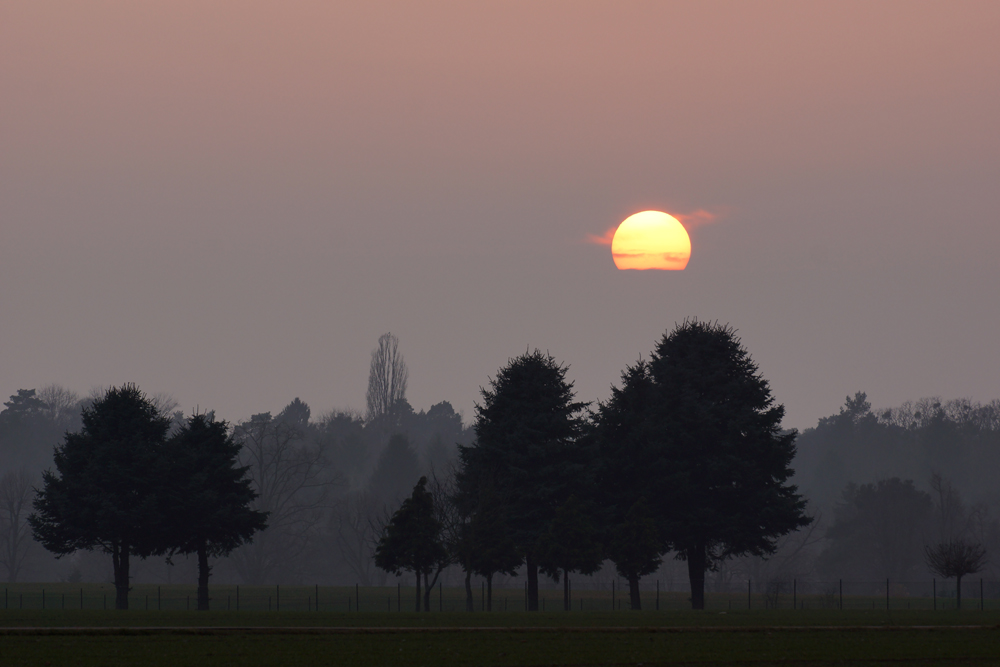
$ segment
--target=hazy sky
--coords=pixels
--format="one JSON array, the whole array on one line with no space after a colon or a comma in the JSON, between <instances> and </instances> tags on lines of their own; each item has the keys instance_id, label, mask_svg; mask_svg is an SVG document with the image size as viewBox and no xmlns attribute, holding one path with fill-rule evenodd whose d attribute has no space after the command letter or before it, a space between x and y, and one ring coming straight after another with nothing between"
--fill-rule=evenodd
<instances>
[{"instance_id":1,"label":"hazy sky","mask_svg":"<svg viewBox=\"0 0 1000 667\"><path fill-rule=\"evenodd\" d=\"M448 399L469 418L480 388L509 357L538 346L567 364L582 400L604 399L621 371L685 316L735 325L787 412L786 425L802 428L837 410L846 394L865 389L877 407L930 395L988 400L1000 397L998 215L1000 200L1000 2L452 2L30 2L0 3L0 395L57 381L79 391L128 380L233 420L281 407L298 395L318 412L363 405L370 351L384 331L397 334L410 369L410 401L418 409ZM652 207L680 215L705 208L718 218L692 231L692 257L685 272L618 272L608 247L585 242L633 213Z\"/></svg>"}]
</instances>

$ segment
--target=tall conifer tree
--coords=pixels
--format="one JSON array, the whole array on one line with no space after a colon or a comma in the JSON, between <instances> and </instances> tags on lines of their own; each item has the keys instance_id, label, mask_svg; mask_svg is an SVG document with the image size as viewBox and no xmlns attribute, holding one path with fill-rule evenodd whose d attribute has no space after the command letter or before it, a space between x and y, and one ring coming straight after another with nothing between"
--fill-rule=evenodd
<instances>
[{"instance_id":1,"label":"tall conifer tree","mask_svg":"<svg viewBox=\"0 0 1000 667\"><path fill-rule=\"evenodd\" d=\"M251 504L257 496L247 475L248 467L238 465L240 445L233 439L225 422L215 421L210 415L193 415L180 430L167 441L165 448L165 484L162 513L167 522L165 529L173 553L196 553L198 561L198 582L197 609L209 610L208 584L211 570L208 561L209 557L225 556L244 543L251 541L254 533L266 528L267 513L251 509Z\"/></svg>"},{"instance_id":2,"label":"tall conifer tree","mask_svg":"<svg viewBox=\"0 0 1000 667\"><path fill-rule=\"evenodd\" d=\"M164 553L168 547L161 526L162 448L171 423L133 383L109 390L82 413L83 428L79 433L67 433L63 444L54 448L55 471L48 470L43 473L43 485L34 502L35 513L29 518L35 537L45 548L59 556L82 550L100 549L112 556L117 609L127 609L130 586L130 561L132 556L146 557Z\"/></svg>"},{"instance_id":3,"label":"tall conifer tree","mask_svg":"<svg viewBox=\"0 0 1000 667\"><path fill-rule=\"evenodd\" d=\"M487 475L510 494L507 508L512 540L525 560L528 588L528 609L534 611L538 610L538 541L548 529L557 509L586 478L589 471L588 458L580 443L583 423L580 412L587 404L575 402L572 384L565 379L566 367L559 365L552 356L536 349L511 360L481 392L483 402L476 406L476 442L468 447L460 447L461 467L458 478L460 492L471 494L477 481Z\"/></svg>"}]
</instances>

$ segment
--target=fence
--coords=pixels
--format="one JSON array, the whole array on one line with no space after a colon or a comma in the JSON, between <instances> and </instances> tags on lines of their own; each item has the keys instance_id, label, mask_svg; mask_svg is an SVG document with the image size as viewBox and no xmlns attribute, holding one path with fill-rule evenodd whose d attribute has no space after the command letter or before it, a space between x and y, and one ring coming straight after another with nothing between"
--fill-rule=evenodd
<instances>
[{"instance_id":1,"label":"fence","mask_svg":"<svg viewBox=\"0 0 1000 667\"><path fill-rule=\"evenodd\" d=\"M876 581L752 580L712 585L705 590L706 610L801 610L820 609L853 610L944 610L957 608L956 581ZM391 587L331 586L274 586L210 585L211 608L216 611L247 612L413 612L416 606L415 587L400 584ZM58 609L93 610L114 609L115 589L109 584L14 584L8 584L3 591L2 609L49 610ZM129 595L129 609L143 611L181 611L197 609L196 586L136 584ZM629 588L626 581L596 582L571 580L571 606L574 611L630 610ZM690 610L688 587L678 582L644 581L640 594L643 611ZM968 577L962 583L962 609L1000 610L1000 582ZM466 611L466 593L463 587L437 585L430 594L431 611ZM492 611L523 611L526 607L526 586L514 588L493 588ZM563 610L563 588L540 579L539 608L550 612ZM473 592L475 611L486 610L485 584L478 580Z\"/></svg>"}]
</instances>

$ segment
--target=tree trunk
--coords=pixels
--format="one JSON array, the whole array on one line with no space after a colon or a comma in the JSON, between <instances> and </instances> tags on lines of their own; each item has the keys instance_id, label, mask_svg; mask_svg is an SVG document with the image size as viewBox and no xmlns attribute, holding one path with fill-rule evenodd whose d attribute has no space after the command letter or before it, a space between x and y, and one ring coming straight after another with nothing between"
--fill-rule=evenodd
<instances>
[{"instance_id":1,"label":"tree trunk","mask_svg":"<svg viewBox=\"0 0 1000 667\"><path fill-rule=\"evenodd\" d=\"M471 568L466 570L465 582L466 596L466 612L474 612L474 605L473 592L471 584L471 579L472 573Z\"/></svg>"},{"instance_id":2,"label":"tree trunk","mask_svg":"<svg viewBox=\"0 0 1000 667\"><path fill-rule=\"evenodd\" d=\"M633 575L629 577L630 599L631 609L635 611L641 611L641 599L639 587L639 575Z\"/></svg>"},{"instance_id":3,"label":"tree trunk","mask_svg":"<svg viewBox=\"0 0 1000 667\"><path fill-rule=\"evenodd\" d=\"M697 544L687 549L686 553L688 565L692 609L699 610L704 610L704 590L706 563L705 545Z\"/></svg>"},{"instance_id":4,"label":"tree trunk","mask_svg":"<svg viewBox=\"0 0 1000 667\"><path fill-rule=\"evenodd\" d=\"M486 579L486 588L487 592L486 597L486 611L491 612L492 610L492 583L493 573L490 573Z\"/></svg>"},{"instance_id":5,"label":"tree trunk","mask_svg":"<svg viewBox=\"0 0 1000 667\"><path fill-rule=\"evenodd\" d=\"M539 606L538 601L538 567L533 554L529 553L526 557L526 566L528 590L528 611L538 611Z\"/></svg>"},{"instance_id":6,"label":"tree trunk","mask_svg":"<svg viewBox=\"0 0 1000 667\"><path fill-rule=\"evenodd\" d=\"M211 569L208 562L207 543L202 539L198 549L198 578L197 609L200 611L209 611L209 601L208 586Z\"/></svg>"},{"instance_id":7,"label":"tree trunk","mask_svg":"<svg viewBox=\"0 0 1000 667\"><path fill-rule=\"evenodd\" d=\"M416 604L415 611L419 613L421 610L421 573L418 568L415 572L416 584L415 586L416 590Z\"/></svg>"},{"instance_id":8,"label":"tree trunk","mask_svg":"<svg viewBox=\"0 0 1000 667\"><path fill-rule=\"evenodd\" d=\"M116 597L115 608L119 610L128 610L128 594L130 589L129 582L129 545L125 543L113 545L112 555L113 561L114 579L116 591Z\"/></svg>"},{"instance_id":9,"label":"tree trunk","mask_svg":"<svg viewBox=\"0 0 1000 667\"><path fill-rule=\"evenodd\" d=\"M956 579L956 597L957 609L961 611L961 583L962 577L960 574Z\"/></svg>"},{"instance_id":10,"label":"tree trunk","mask_svg":"<svg viewBox=\"0 0 1000 667\"><path fill-rule=\"evenodd\" d=\"M570 583L568 570L564 570L564 611L571 611L570 588Z\"/></svg>"},{"instance_id":11,"label":"tree trunk","mask_svg":"<svg viewBox=\"0 0 1000 667\"><path fill-rule=\"evenodd\" d=\"M430 581L430 574L429 572L425 574L424 585L424 612L430 612L430 597L432 593L433 587L432 583Z\"/></svg>"}]
</instances>

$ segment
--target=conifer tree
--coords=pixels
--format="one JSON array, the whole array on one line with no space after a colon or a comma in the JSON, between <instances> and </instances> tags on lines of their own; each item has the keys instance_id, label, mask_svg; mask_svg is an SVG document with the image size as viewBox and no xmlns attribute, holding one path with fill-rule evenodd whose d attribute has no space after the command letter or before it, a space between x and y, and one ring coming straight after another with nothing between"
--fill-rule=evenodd
<instances>
[{"instance_id":1,"label":"conifer tree","mask_svg":"<svg viewBox=\"0 0 1000 667\"><path fill-rule=\"evenodd\" d=\"M208 585L211 569L207 558L227 555L241 545L251 541L254 533L266 528L267 513L252 509L251 504L257 496L247 475L248 468L238 464L240 445L233 439L225 422L217 421L210 415L193 415L180 430L168 440L165 447L166 487L162 501L162 511L168 522L166 527L171 553L196 553L198 561L197 609L209 610Z\"/></svg>"},{"instance_id":2,"label":"conifer tree","mask_svg":"<svg viewBox=\"0 0 1000 667\"><path fill-rule=\"evenodd\" d=\"M448 560L449 556L442 542L442 524L435 515L433 495L427 490L427 477L421 477L409 498L405 499L398 510L393 514L384 528L375 549L375 563L377 567L398 576L404 571L412 571L416 579L416 611L420 612L421 596L421 576L427 588L424 598L424 609L429 612L430 598L429 576L434 569Z\"/></svg>"},{"instance_id":3,"label":"conifer tree","mask_svg":"<svg viewBox=\"0 0 1000 667\"><path fill-rule=\"evenodd\" d=\"M161 518L163 445L171 420L159 412L151 400L132 383L108 390L82 413L83 428L77 433L67 433L63 444L54 448L55 471L48 470L43 473L43 485L34 502L35 513L28 519L35 537L45 548L59 556L82 550L100 549L112 556L117 609L127 609L130 586L130 561L132 556L143 558L168 550Z\"/></svg>"},{"instance_id":4,"label":"conifer tree","mask_svg":"<svg viewBox=\"0 0 1000 667\"><path fill-rule=\"evenodd\" d=\"M660 480L662 491L658 496L663 512L657 512L665 538L688 564L693 609L704 609L704 572L730 556L747 555L765 556L774 552L777 538L812 522L804 513L805 502L788 481L794 471L789 467L795 453L795 432L782 430L783 406L775 403L769 386L731 326L690 320L665 334L653 352L649 368L655 391L650 427L668 466Z\"/></svg>"},{"instance_id":5,"label":"conifer tree","mask_svg":"<svg viewBox=\"0 0 1000 667\"><path fill-rule=\"evenodd\" d=\"M536 349L511 360L481 392L483 402L476 406L476 443L460 449L459 490L469 494L486 470L498 486L509 491L508 518L513 541L525 561L528 587L528 610L538 610L538 576L539 562L536 550L540 538L549 527L557 509L568 499L573 489L585 482L590 469L587 453L580 443L583 421L579 414L586 404L574 401L572 383L566 381L566 367L559 365L552 356Z\"/></svg>"}]
</instances>

